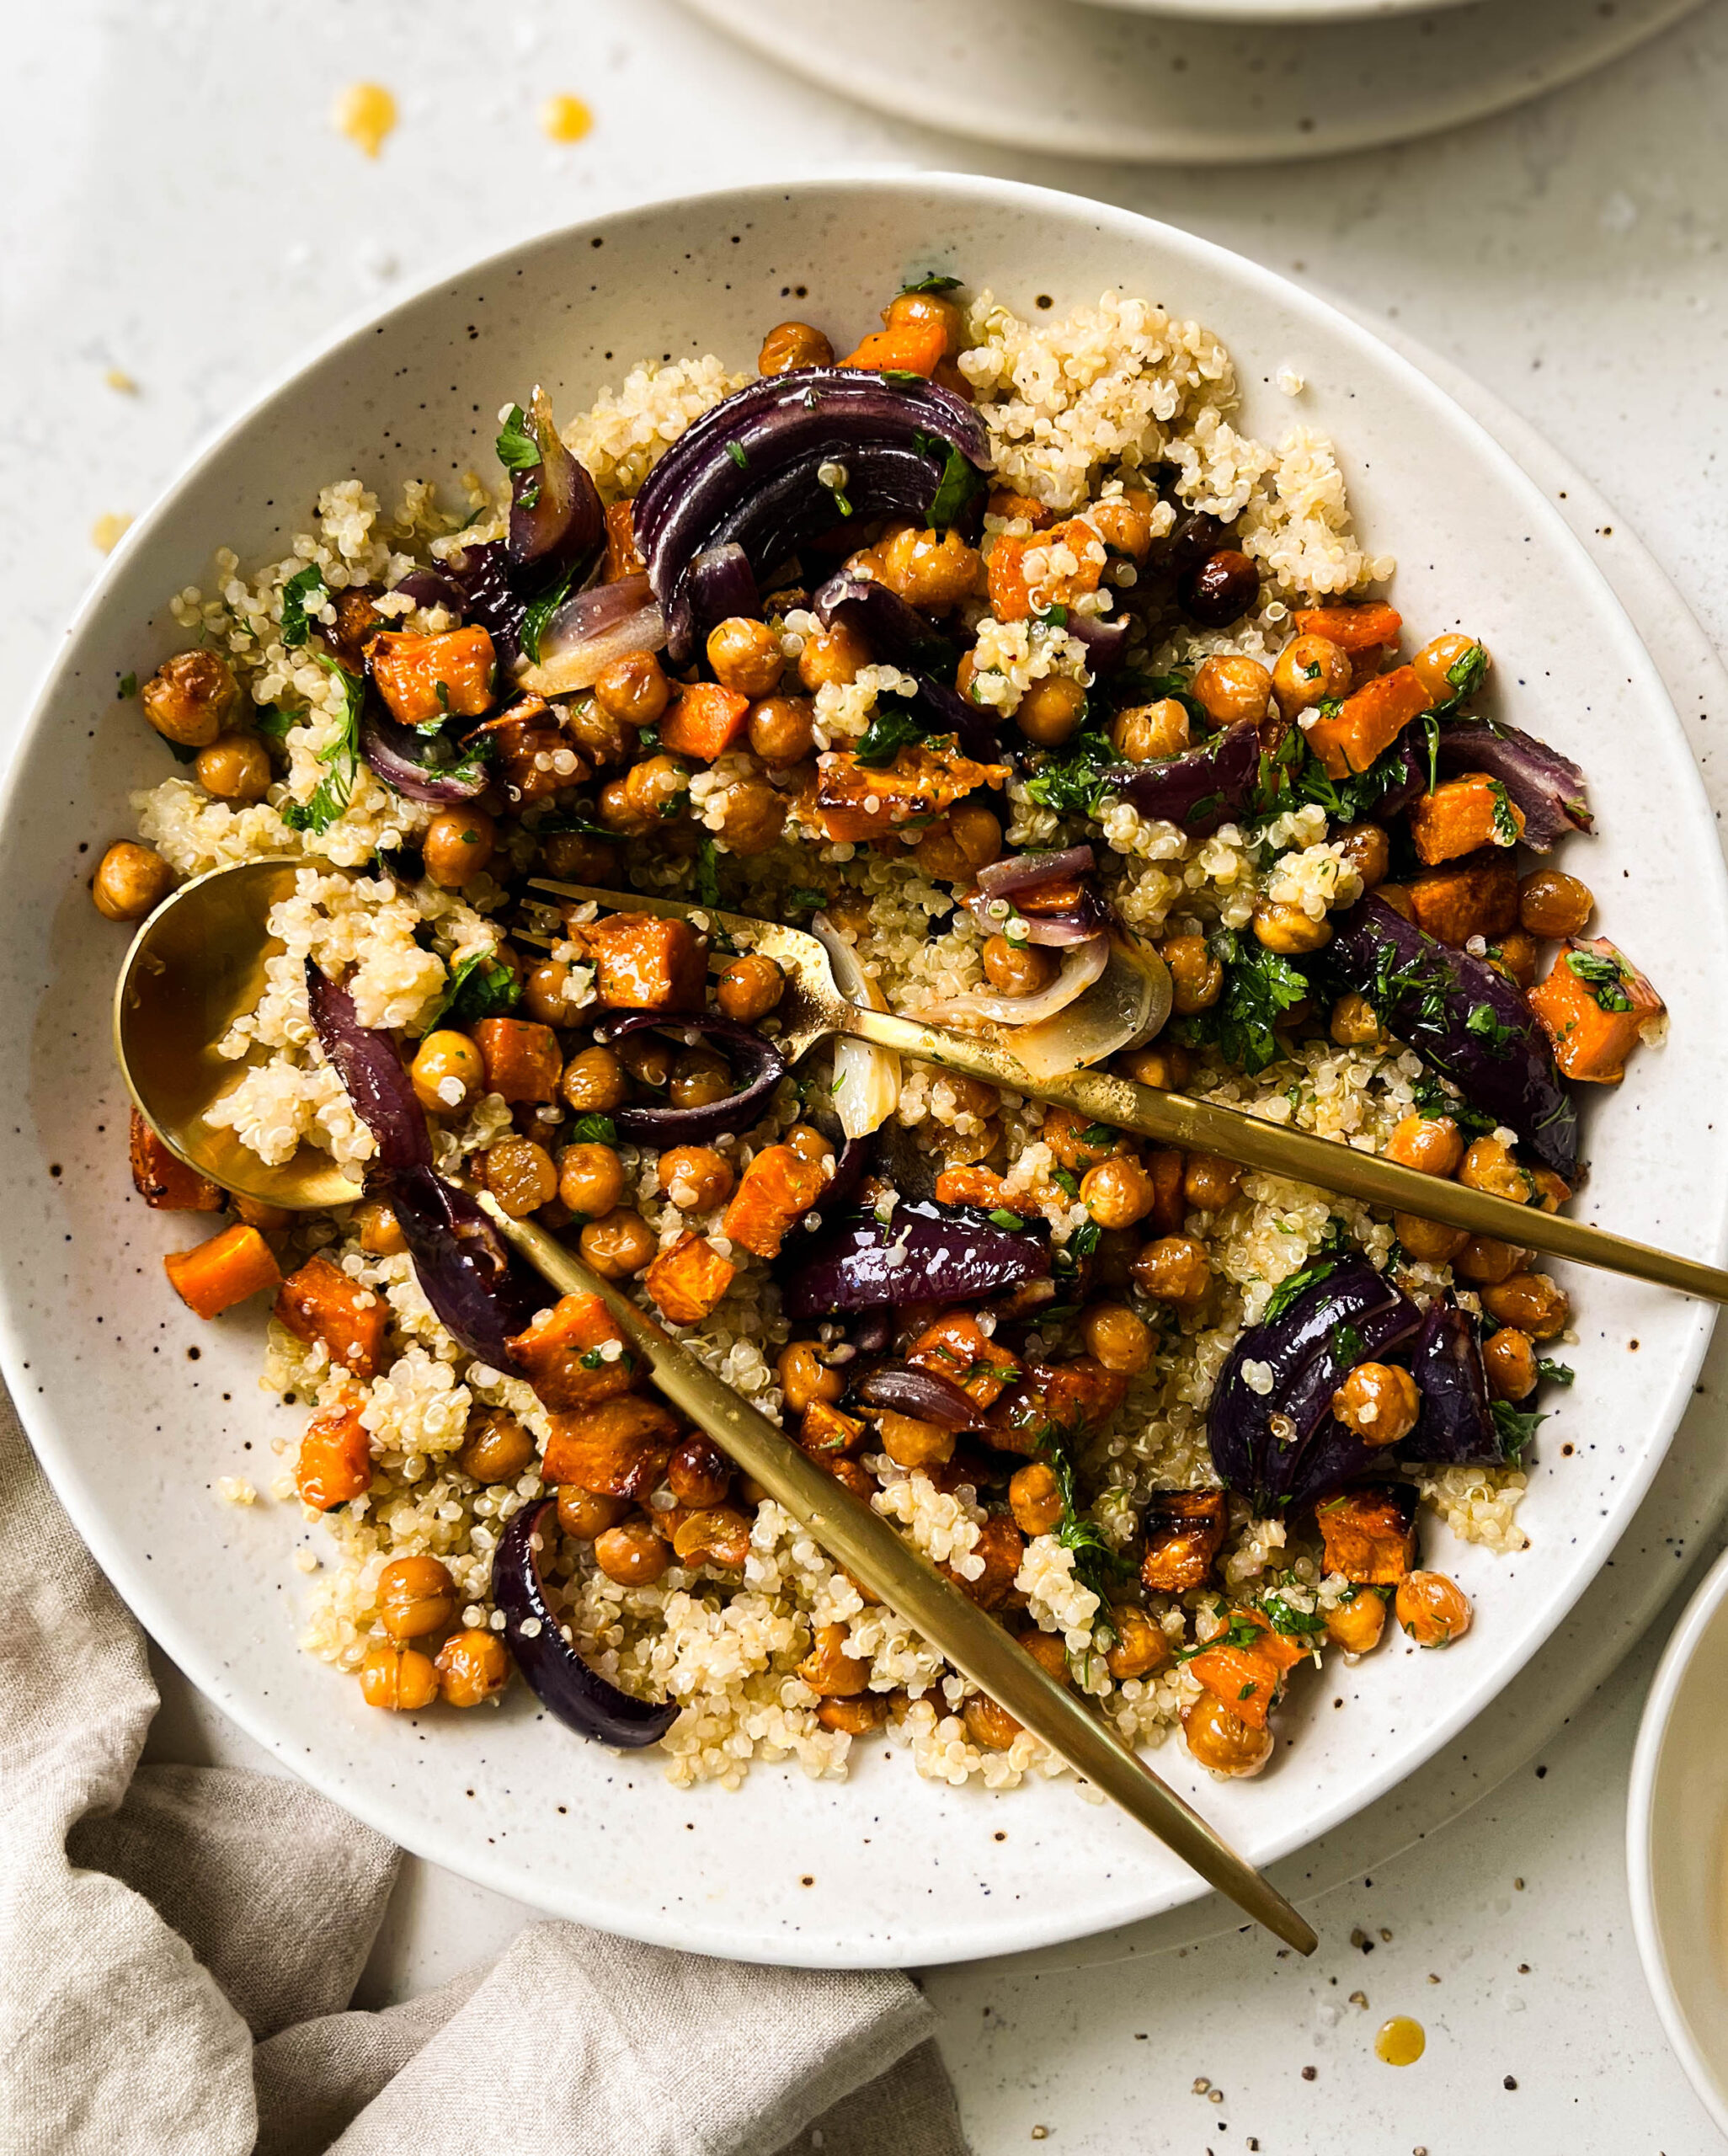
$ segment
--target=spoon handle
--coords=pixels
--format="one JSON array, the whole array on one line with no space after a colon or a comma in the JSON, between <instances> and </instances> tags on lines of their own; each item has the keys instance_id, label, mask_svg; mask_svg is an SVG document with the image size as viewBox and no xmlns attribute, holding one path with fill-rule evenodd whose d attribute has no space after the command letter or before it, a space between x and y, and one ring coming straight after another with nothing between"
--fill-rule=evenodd
<instances>
[{"instance_id":1,"label":"spoon handle","mask_svg":"<svg viewBox=\"0 0 1728 2156\"><path fill-rule=\"evenodd\" d=\"M1728 1303L1728 1271L1667 1252L1599 1227L1429 1175L1351 1146L1192 1096L1149 1087L1109 1073L1090 1070L1043 1080L1031 1079L1007 1048L900 1017L847 1005L840 1022L844 1030L916 1060L942 1067L1024 1097L1067 1107L1091 1120L1133 1131L1186 1150L1202 1152L1487 1237L1654 1283L1715 1304Z\"/></svg>"},{"instance_id":2,"label":"spoon handle","mask_svg":"<svg viewBox=\"0 0 1728 2156\"><path fill-rule=\"evenodd\" d=\"M1317 1937L1300 1915L1181 1798L1116 1738L1096 1716L847 1488L824 1470L621 1291L531 1221L509 1219L488 1195L480 1200L507 1240L561 1292L598 1294L663 1394L808 1529L833 1558L904 1616L952 1664L1211 1884L1281 1940L1305 1955L1314 1951Z\"/></svg>"}]
</instances>

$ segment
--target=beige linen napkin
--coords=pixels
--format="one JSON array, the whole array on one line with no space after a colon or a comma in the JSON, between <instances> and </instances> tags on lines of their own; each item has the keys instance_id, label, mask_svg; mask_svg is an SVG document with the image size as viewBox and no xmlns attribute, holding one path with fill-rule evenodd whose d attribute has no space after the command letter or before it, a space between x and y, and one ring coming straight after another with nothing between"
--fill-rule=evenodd
<instances>
[{"instance_id":1,"label":"beige linen napkin","mask_svg":"<svg viewBox=\"0 0 1728 2156\"><path fill-rule=\"evenodd\" d=\"M157 1699L140 1632L61 1513L0 1391L0 2148L9 2156L491 2156L497 2149L632 2151L632 2156L768 2156L791 2145L833 2156L966 2156L951 2090L932 2041L933 2013L903 1975L781 1970L682 1956L555 1922L530 1925L499 1960L408 2004L377 2014L348 2008L392 1887L399 1852L301 1784L235 1770L137 1765Z\"/></svg>"}]
</instances>

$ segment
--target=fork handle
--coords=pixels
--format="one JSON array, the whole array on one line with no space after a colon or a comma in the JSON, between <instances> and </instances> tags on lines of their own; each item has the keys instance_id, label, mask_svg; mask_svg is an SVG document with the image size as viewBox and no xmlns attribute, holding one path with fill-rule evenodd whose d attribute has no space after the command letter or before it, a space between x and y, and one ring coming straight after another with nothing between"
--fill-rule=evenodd
<instances>
[{"instance_id":1,"label":"fork handle","mask_svg":"<svg viewBox=\"0 0 1728 2156\"><path fill-rule=\"evenodd\" d=\"M1484 1236L1654 1283L1718 1305L1728 1303L1728 1271L1670 1253L1596 1226L1432 1176L1333 1140L1192 1097L1164 1091L1092 1069L1034 1081L1004 1046L893 1015L849 1006L843 1030L903 1055L1191 1151L1203 1152Z\"/></svg>"}]
</instances>

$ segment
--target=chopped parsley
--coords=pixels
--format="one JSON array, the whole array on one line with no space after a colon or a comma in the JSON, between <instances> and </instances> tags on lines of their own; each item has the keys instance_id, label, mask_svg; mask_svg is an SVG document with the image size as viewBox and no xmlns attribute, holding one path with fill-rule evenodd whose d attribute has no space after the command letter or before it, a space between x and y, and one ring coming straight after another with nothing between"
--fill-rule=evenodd
<instances>
[{"instance_id":1,"label":"chopped parsley","mask_svg":"<svg viewBox=\"0 0 1728 2156\"><path fill-rule=\"evenodd\" d=\"M514 1008L520 997L520 981L512 969L484 952L473 953L459 962L451 974L445 992L435 1006L425 1028L427 1033L447 1024L470 1024L487 1017L502 1015Z\"/></svg>"},{"instance_id":2,"label":"chopped parsley","mask_svg":"<svg viewBox=\"0 0 1728 2156\"><path fill-rule=\"evenodd\" d=\"M1078 1198L1080 1192L1080 1182L1071 1171L1061 1166L1053 1166L1049 1171L1051 1179L1070 1198Z\"/></svg>"},{"instance_id":3,"label":"chopped parsley","mask_svg":"<svg viewBox=\"0 0 1728 2156\"><path fill-rule=\"evenodd\" d=\"M304 714L290 712L273 704L257 707L253 714L255 729L268 739L282 740L295 726L301 723Z\"/></svg>"},{"instance_id":4,"label":"chopped parsley","mask_svg":"<svg viewBox=\"0 0 1728 2156\"><path fill-rule=\"evenodd\" d=\"M1064 755L1047 756L1027 783L1027 791L1032 799L1058 815L1079 819L1093 818L1107 788L1100 777L1102 771L1117 760L1107 734L1088 713L1083 713L1080 727Z\"/></svg>"},{"instance_id":5,"label":"chopped parsley","mask_svg":"<svg viewBox=\"0 0 1728 2156\"><path fill-rule=\"evenodd\" d=\"M1504 1059L1522 1038L1517 1030L1501 1022L1490 1003L1483 1002L1472 1006L1465 1020L1465 1030L1493 1057Z\"/></svg>"},{"instance_id":6,"label":"chopped parsley","mask_svg":"<svg viewBox=\"0 0 1728 2156\"><path fill-rule=\"evenodd\" d=\"M749 455L741 444L734 440L726 444L726 453L729 458L740 471L747 471L749 467Z\"/></svg>"},{"instance_id":7,"label":"chopped parsley","mask_svg":"<svg viewBox=\"0 0 1728 2156\"><path fill-rule=\"evenodd\" d=\"M341 729L334 739L319 753L327 773L307 801L285 803L280 811L283 821L294 830L320 835L339 819L348 808L359 766L359 728L365 693L365 683L330 659L318 655L318 662L343 686L344 701Z\"/></svg>"},{"instance_id":8,"label":"chopped parsley","mask_svg":"<svg viewBox=\"0 0 1728 2156\"><path fill-rule=\"evenodd\" d=\"M1313 803L1324 807L1331 819L1344 825L1368 818L1386 797L1410 782L1409 749L1402 739L1395 741L1363 771L1334 780L1311 750L1300 727L1293 727L1276 751L1262 755L1258 814L1267 817L1292 805ZM1336 700L1327 699L1319 707L1323 715Z\"/></svg>"},{"instance_id":9,"label":"chopped parsley","mask_svg":"<svg viewBox=\"0 0 1728 2156\"><path fill-rule=\"evenodd\" d=\"M519 633L520 648L531 665L540 664L541 640L551 618L569 592L577 565L573 560L563 574L541 595L525 608Z\"/></svg>"},{"instance_id":10,"label":"chopped parsley","mask_svg":"<svg viewBox=\"0 0 1728 2156\"><path fill-rule=\"evenodd\" d=\"M529 428L525 414L520 405L511 404L495 442L496 454L505 468L512 472L532 469L541 463L541 451Z\"/></svg>"},{"instance_id":11,"label":"chopped parsley","mask_svg":"<svg viewBox=\"0 0 1728 2156\"><path fill-rule=\"evenodd\" d=\"M791 910L819 911L828 903L826 894L819 890L803 888L795 888L788 893L786 903Z\"/></svg>"},{"instance_id":12,"label":"chopped parsley","mask_svg":"<svg viewBox=\"0 0 1728 2156\"><path fill-rule=\"evenodd\" d=\"M986 477L957 449L948 445L943 472L926 514L929 526L940 530L953 524L977 494L989 485Z\"/></svg>"},{"instance_id":13,"label":"chopped parsley","mask_svg":"<svg viewBox=\"0 0 1728 2156\"><path fill-rule=\"evenodd\" d=\"M1263 1598L1261 1606L1276 1632L1288 1636L1309 1637L1322 1633L1325 1628L1325 1620L1317 1612L1293 1609L1279 1593L1269 1593Z\"/></svg>"},{"instance_id":14,"label":"chopped parsley","mask_svg":"<svg viewBox=\"0 0 1728 2156\"><path fill-rule=\"evenodd\" d=\"M1473 1107L1468 1102L1448 1091L1436 1073L1426 1069L1413 1086L1412 1105L1417 1113L1429 1121L1449 1118L1461 1131L1470 1136L1490 1134L1499 1127L1497 1118Z\"/></svg>"},{"instance_id":15,"label":"chopped parsley","mask_svg":"<svg viewBox=\"0 0 1728 2156\"><path fill-rule=\"evenodd\" d=\"M1261 1324L1268 1323L1283 1315L1299 1297L1328 1278L1336 1270L1339 1258L1327 1255L1286 1278L1274 1291L1267 1305L1261 1319Z\"/></svg>"},{"instance_id":16,"label":"chopped parsley","mask_svg":"<svg viewBox=\"0 0 1728 2156\"><path fill-rule=\"evenodd\" d=\"M1285 958L1222 927L1208 938L1209 947L1224 967L1224 983L1217 1001L1208 1010L1176 1021L1171 1029L1173 1038L1187 1047L1215 1046L1231 1065L1251 1076L1266 1068L1282 1053L1274 1032L1286 1013L1304 1001L1309 993L1307 977Z\"/></svg>"},{"instance_id":17,"label":"chopped parsley","mask_svg":"<svg viewBox=\"0 0 1728 2156\"><path fill-rule=\"evenodd\" d=\"M902 296L918 295L943 295L958 289L963 280L953 275L931 272L919 280L903 287Z\"/></svg>"},{"instance_id":18,"label":"chopped parsley","mask_svg":"<svg viewBox=\"0 0 1728 2156\"><path fill-rule=\"evenodd\" d=\"M1080 1266L1095 1251L1101 1232L1097 1221L1089 1219L1073 1231L1065 1245L1053 1254L1052 1272L1056 1278L1070 1278L1079 1271Z\"/></svg>"},{"instance_id":19,"label":"chopped parsley","mask_svg":"<svg viewBox=\"0 0 1728 2156\"><path fill-rule=\"evenodd\" d=\"M119 695L125 699L130 699L137 696L139 685L136 672L129 672L121 678L119 686Z\"/></svg>"},{"instance_id":20,"label":"chopped parsley","mask_svg":"<svg viewBox=\"0 0 1728 2156\"><path fill-rule=\"evenodd\" d=\"M1546 1357L1541 1357L1537 1359L1538 1375L1544 1380L1568 1388L1575 1382L1576 1372L1570 1365Z\"/></svg>"},{"instance_id":21,"label":"chopped parsley","mask_svg":"<svg viewBox=\"0 0 1728 2156\"><path fill-rule=\"evenodd\" d=\"M1341 1363L1352 1369L1362 1358L1365 1344L1360 1331L1347 1321L1340 1321L1332 1329L1330 1337L1330 1344Z\"/></svg>"},{"instance_id":22,"label":"chopped parsley","mask_svg":"<svg viewBox=\"0 0 1728 2156\"><path fill-rule=\"evenodd\" d=\"M885 369L880 371L883 381L893 387L925 387L926 377L913 370L901 369Z\"/></svg>"},{"instance_id":23,"label":"chopped parsley","mask_svg":"<svg viewBox=\"0 0 1728 2156\"><path fill-rule=\"evenodd\" d=\"M1046 1458L1055 1478L1063 1504L1063 1518L1054 1531L1059 1545L1074 1552L1073 1577L1098 1598L1101 1612L1107 1612L1132 1567L1115 1548L1096 1522L1079 1513L1076 1505L1073 1462L1061 1444L1058 1433L1048 1432L1044 1443ZM1114 1630L1101 1614L1100 1621L1113 1642Z\"/></svg>"},{"instance_id":24,"label":"chopped parsley","mask_svg":"<svg viewBox=\"0 0 1728 2156\"><path fill-rule=\"evenodd\" d=\"M284 584L280 628L284 647L296 649L306 644L313 627L308 615L322 607L329 594L322 570L316 563L308 565Z\"/></svg>"},{"instance_id":25,"label":"chopped parsley","mask_svg":"<svg viewBox=\"0 0 1728 2156\"><path fill-rule=\"evenodd\" d=\"M904 746L922 744L936 737L922 722L914 705L904 699L890 696L879 700L870 724L856 750L855 761L861 768L876 769L891 766Z\"/></svg>"},{"instance_id":26,"label":"chopped parsley","mask_svg":"<svg viewBox=\"0 0 1728 2156\"><path fill-rule=\"evenodd\" d=\"M695 868L695 889L698 901L707 906L718 906L720 899L717 871L717 856L714 841L710 837L704 837L699 844Z\"/></svg>"},{"instance_id":27,"label":"chopped parsley","mask_svg":"<svg viewBox=\"0 0 1728 2156\"><path fill-rule=\"evenodd\" d=\"M1521 835L1521 828L1505 783L1498 779L1491 779L1490 787L1494 801L1492 824L1493 843L1498 846L1509 847L1517 845Z\"/></svg>"},{"instance_id":28,"label":"chopped parsley","mask_svg":"<svg viewBox=\"0 0 1728 2156\"><path fill-rule=\"evenodd\" d=\"M1568 950L1565 961L1571 973L1589 987L1599 1008L1608 1013L1624 1013L1634 1008L1624 987L1625 972L1624 960L1593 951Z\"/></svg>"},{"instance_id":29,"label":"chopped parsley","mask_svg":"<svg viewBox=\"0 0 1728 2156\"><path fill-rule=\"evenodd\" d=\"M617 1142L616 1129L611 1117L598 1113L589 1113L577 1118L570 1127L571 1141L576 1143L599 1144L614 1147Z\"/></svg>"},{"instance_id":30,"label":"chopped parsley","mask_svg":"<svg viewBox=\"0 0 1728 2156\"><path fill-rule=\"evenodd\" d=\"M1517 1462L1523 1448L1533 1436L1538 1426L1546 1417L1544 1412L1521 1410L1508 1401L1495 1400L1491 1404L1491 1415L1506 1457L1509 1461Z\"/></svg>"},{"instance_id":31,"label":"chopped parsley","mask_svg":"<svg viewBox=\"0 0 1728 2156\"><path fill-rule=\"evenodd\" d=\"M1010 1232L1023 1230L1025 1224L1022 1216L1005 1208L999 1208L990 1211L987 1217L993 1225L1000 1229Z\"/></svg>"}]
</instances>

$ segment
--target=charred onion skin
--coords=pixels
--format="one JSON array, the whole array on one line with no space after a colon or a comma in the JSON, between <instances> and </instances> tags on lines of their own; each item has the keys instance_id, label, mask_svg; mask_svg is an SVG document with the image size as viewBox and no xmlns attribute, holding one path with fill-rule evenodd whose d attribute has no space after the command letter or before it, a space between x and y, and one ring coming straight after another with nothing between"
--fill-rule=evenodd
<instances>
[{"instance_id":1,"label":"charred onion skin","mask_svg":"<svg viewBox=\"0 0 1728 2156\"><path fill-rule=\"evenodd\" d=\"M1173 823L1191 836L1204 836L1244 814L1251 805L1259 777L1261 747L1257 725L1245 720L1231 726L1202 745L1160 761L1109 766L1098 774L1100 783L1144 815Z\"/></svg>"},{"instance_id":2,"label":"charred onion skin","mask_svg":"<svg viewBox=\"0 0 1728 2156\"><path fill-rule=\"evenodd\" d=\"M357 1114L375 1139L376 1166L386 1171L431 1167L432 1154L427 1124L407 1070L389 1033L361 1026L349 990L328 978L311 959L306 960L305 974L308 1008L324 1054L341 1080Z\"/></svg>"},{"instance_id":3,"label":"charred onion skin","mask_svg":"<svg viewBox=\"0 0 1728 2156\"><path fill-rule=\"evenodd\" d=\"M1577 1177L1579 1132L1576 1108L1557 1071L1549 1039L1518 987L1491 965L1427 936L1372 893L1346 914L1334 916L1335 938L1325 953L1322 968L1338 985L1362 994L1389 1032L1416 1050L1455 1085L1470 1104L1516 1132L1538 1161L1571 1183Z\"/></svg>"},{"instance_id":4,"label":"charred onion skin","mask_svg":"<svg viewBox=\"0 0 1728 2156\"><path fill-rule=\"evenodd\" d=\"M1461 718L1442 720L1438 726L1437 757L1439 771L1449 775L1479 771L1501 781L1526 819L1520 839L1533 850L1544 854L1575 830L1588 832L1594 828L1583 769L1543 741L1501 721Z\"/></svg>"},{"instance_id":5,"label":"charred onion skin","mask_svg":"<svg viewBox=\"0 0 1728 2156\"><path fill-rule=\"evenodd\" d=\"M1493 1417L1477 1321L1453 1303L1441 1301L1430 1308L1411 1350L1411 1368L1421 1394L1421 1409L1416 1428L1399 1449L1405 1460L1424 1465L1501 1465L1507 1457L1500 1430Z\"/></svg>"},{"instance_id":6,"label":"charred onion skin","mask_svg":"<svg viewBox=\"0 0 1728 2156\"><path fill-rule=\"evenodd\" d=\"M509 1522L493 1557L492 1598L504 1619L504 1640L519 1669L537 1699L557 1718L584 1738L622 1749L640 1749L660 1741L681 1711L676 1703L653 1704L636 1700L595 1672L566 1641L544 1592L536 1559L535 1541L556 1518L556 1502L549 1499L524 1508Z\"/></svg>"},{"instance_id":7,"label":"charred onion skin","mask_svg":"<svg viewBox=\"0 0 1728 2156\"><path fill-rule=\"evenodd\" d=\"M886 1227L870 1214L819 1232L814 1249L799 1251L800 1262L785 1289L785 1307L792 1317L813 1317L920 1301L976 1303L1027 1279L1048 1277L1052 1265L1043 1220L1006 1230L979 1209L944 1204L934 1199L902 1199Z\"/></svg>"}]
</instances>

